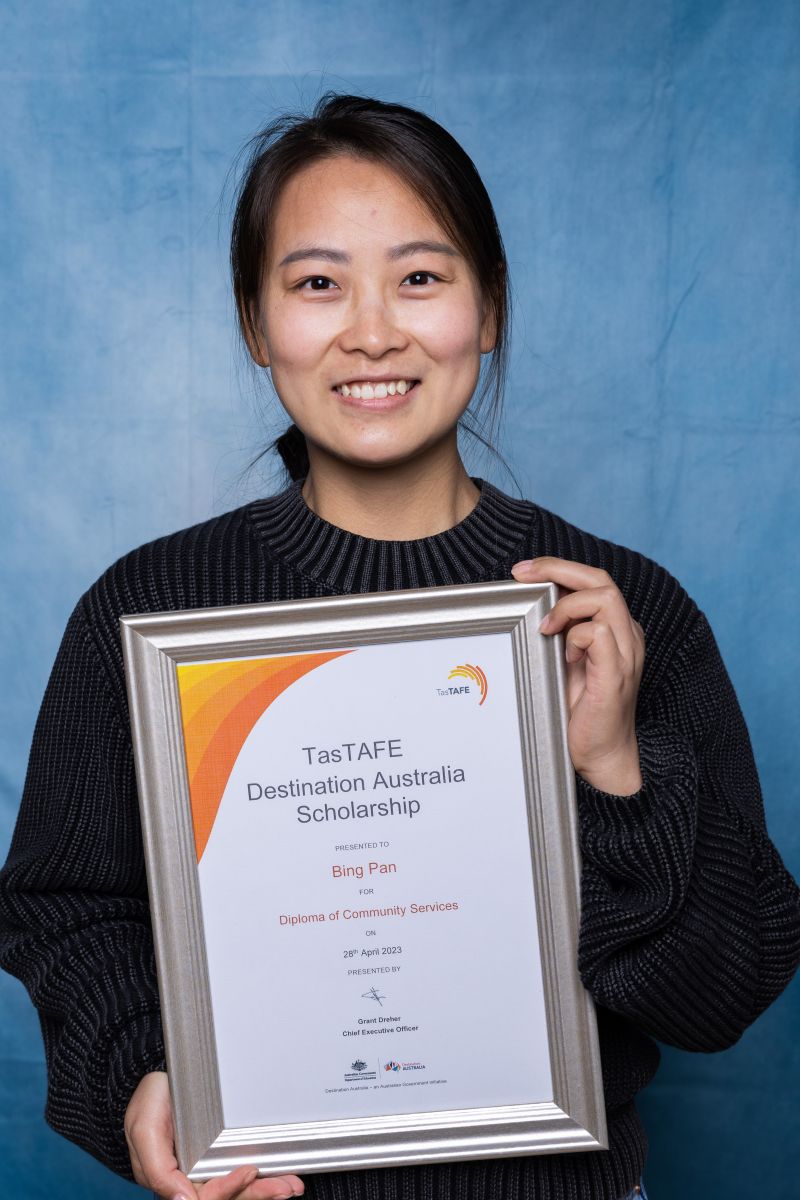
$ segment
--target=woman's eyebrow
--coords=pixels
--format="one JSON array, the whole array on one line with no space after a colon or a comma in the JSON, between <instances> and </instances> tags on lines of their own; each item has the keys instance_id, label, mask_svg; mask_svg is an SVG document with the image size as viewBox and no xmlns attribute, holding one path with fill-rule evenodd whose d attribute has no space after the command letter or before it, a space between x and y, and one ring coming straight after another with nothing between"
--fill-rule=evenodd
<instances>
[{"instance_id":1,"label":"woman's eyebrow","mask_svg":"<svg viewBox=\"0 0 800 1200\"><path fill-rule=\"evenodd\" d=\"M412 254L422 252L447 254L452 257L460 257L459 252L448 243L426 240L416 240L388 248L386 256L389 261L394 261ZM343 251L325 247L304 247L291 252L280 261L279 267L307 259L321 259L330 262L348 264L351 260L350 256Z\"/></svg>"},{"instance_id":2,"label":"woman's eyebrow","mask_svg":"<svg viewBox=\"0 0 800 1200\"><path fill-rule=\"evenodd\" d=\"M428 240L416 240L393 247L387 252L387 259L393 261L419 252L440 253L455 257L460 257L459 253L454 247L447 243Z\"/></svg>"}]
</instances>

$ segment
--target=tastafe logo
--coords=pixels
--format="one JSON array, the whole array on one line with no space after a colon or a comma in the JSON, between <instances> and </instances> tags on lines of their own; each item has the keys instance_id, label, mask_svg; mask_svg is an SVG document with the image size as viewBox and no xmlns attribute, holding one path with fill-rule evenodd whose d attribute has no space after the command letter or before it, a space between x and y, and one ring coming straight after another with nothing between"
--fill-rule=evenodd
<instances>
[{"instance_id":1,"label":"tastafe logo","mask_svg":"<svg viewBox=\"0 0 800 1200\"><path fill-rule=\"evenodd\" d=\"M481 697L479 702L479 706L483 704L488 693L488 682L484 671L478 666L466 663L457 666L448 674L448 680L455 678L463 678L468 679L477 684Z\"/></svg>"}]
</instances>

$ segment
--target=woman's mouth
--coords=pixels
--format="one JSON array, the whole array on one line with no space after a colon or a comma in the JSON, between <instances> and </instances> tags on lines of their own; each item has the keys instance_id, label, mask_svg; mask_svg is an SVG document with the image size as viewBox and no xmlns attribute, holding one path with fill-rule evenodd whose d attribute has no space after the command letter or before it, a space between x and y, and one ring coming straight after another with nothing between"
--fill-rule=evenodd
<instances>
[{"instance_id":1,"label":"woman's mouth","mask_svg":"<svg viewBox=\"0 0 800 1200\"><path fill-rule=\"evenodd\" d=\"M398 379L378 382L362 381L354 381L350 383L336 386L333 390L346 399L364 400L368 401L389 399L396 396L404 396L414 389L420 382L418 379Z\"/></svg>"}]
</instances>

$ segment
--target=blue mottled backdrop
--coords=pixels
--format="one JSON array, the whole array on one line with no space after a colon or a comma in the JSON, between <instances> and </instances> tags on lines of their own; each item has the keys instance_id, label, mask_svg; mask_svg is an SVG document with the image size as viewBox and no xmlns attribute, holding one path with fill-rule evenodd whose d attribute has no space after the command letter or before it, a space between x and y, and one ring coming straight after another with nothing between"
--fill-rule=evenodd
<instances>
[{"instance_id":1,"label":"blue mottled backdrop","mask_svg":"<svg viewBox=\"0 0 800 1200\"><path fill-rule=\"evenodd\" d=\"M496 203L512 266L517 321L505 429L507 455L527 495L596 532L640 549L670 567L711 617L749 723L765 790L768 827L791 869L800 874L797 810L797 539L799 504L798 121L800 117L800 7L795 0L494 0L138 0L5 0L0 8L1 353L3 405L2 526L3 649L0 736L0 856L10 840L35 715L63 626L77 597L111 560L138 543L241 503L279 478L243 472L250 456L285 422L237 357L226 275L227 211L219 196L235 151L275 109L308 106L327 87L415 104L445 124L472 154ZM654 1200L788 1196L796 1184L799 980L731 1050L711 1057L665 1050L663 1068L641 1101L652 1144L648 1181ZM17 1200L112 1200L135 1192L43 1124L44 1074L37 1020L20 984L0 978L0 1192ZM512 485L498 464L476 464L504 488Z\"/></svg>"}]
</instances>

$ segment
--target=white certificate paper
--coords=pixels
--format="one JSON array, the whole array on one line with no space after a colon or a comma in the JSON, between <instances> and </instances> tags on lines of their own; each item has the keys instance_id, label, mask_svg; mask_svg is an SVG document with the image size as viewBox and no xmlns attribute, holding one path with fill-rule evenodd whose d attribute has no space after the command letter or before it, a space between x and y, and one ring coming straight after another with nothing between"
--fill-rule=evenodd
<instances>
[{"instance_id":1,"label":"white certificate paper","mask_svg":"<svg viewBox=\"0 0 800 1200\"><path fill-rule=\"evenodd\" d=\"M180 664L177 673L198 863L198 875L224 1121L227 1128L552 1101L553 1093L511 637L499 633L374 644L313 653Z\"/></svg>"}]
</instances>

